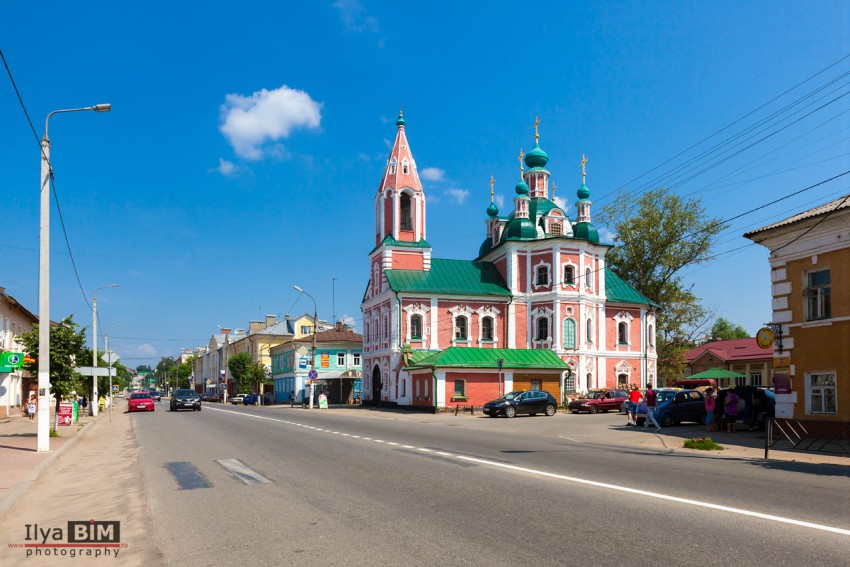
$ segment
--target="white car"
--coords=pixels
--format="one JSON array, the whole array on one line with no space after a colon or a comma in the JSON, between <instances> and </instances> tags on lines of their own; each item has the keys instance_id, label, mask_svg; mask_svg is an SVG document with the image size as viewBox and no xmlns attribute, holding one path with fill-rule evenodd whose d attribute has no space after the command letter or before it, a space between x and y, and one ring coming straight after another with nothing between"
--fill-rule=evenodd
<instances>
[{"instance_id":1,"label":"white car","mask_svg":"<svg viewBox=\"0 0 850 567\"><path fill-rule=\"evenodd\" d=\"M228 398L228 401L233 404L237 404L239 405L243 404L244 396L245 398L246 394L238 394Z\"/></svg>"}]
</instances>

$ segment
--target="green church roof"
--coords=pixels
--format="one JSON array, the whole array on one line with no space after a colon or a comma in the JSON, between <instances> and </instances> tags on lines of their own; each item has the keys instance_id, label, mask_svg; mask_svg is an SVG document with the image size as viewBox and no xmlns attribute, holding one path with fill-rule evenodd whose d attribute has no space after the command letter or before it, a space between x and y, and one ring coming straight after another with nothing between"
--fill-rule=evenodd
<instances>
[{"instance_id":1,"label":"green church roof","mask_svg":"<svg viewBox=\"0 0 850 567\"><path fill-rule=\"evenodd\" d=\"M510 297L510 293L502 277L493 264L486 262L441 259L431 258L430 270L409 270L387 269L385 272L390 288L397 292L401 291L417 293L452 295L485 295Z\"/></svg>"},{"instance_id":2,"label":"green church roof","mask_svg":"<svg viewBox=\"0 0 850 567\"><path fill-rule=\"evenodd\" d=\"M514 369L563 370L568 368L567 364L558 357L553 351L545 349L472 348L468 347L450 347L435 353L426 351L428 355L421 358L417 357L409 361L408 369L445 367L458 368L481 368L498 369L498 362L500 358L503 362L503 369Z\"/></svg>"},{"instance_id":3,"label":"green church roof","mask_svg":"<svg viewBox=\"0 0 850 567\"><path fill-rule=\"evenodd\" d=\"M395 239L392 235L388 234L381 242L381 243L372 250L372 252L382 245L403 247L426 248L433 248L426 240L422 239L416 242L400 241Z\"/></svg>"},{"instance_id":4,"label":"green church roof","mask_svg":"<svg viewBox=\"0 0 850 567\"><path fill-rule=\"evenodd\" d=\"M659 305L635 289L629 284L623 280L610 268L605 267L605 276L606 300L610 302L621 303L633 303L650 305L658 309Z\"/></svg>"}]
</instances>

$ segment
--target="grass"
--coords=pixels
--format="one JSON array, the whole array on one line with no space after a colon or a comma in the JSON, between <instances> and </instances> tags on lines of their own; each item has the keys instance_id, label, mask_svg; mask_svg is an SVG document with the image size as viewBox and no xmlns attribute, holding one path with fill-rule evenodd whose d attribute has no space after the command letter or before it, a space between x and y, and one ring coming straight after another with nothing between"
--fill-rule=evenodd
<instances>
[{"instance_id":1,"label":"grass","mask_svg":"<svg viewBox=\"0 0 850 567\"><path fill-rule=\"evenodd\" d=\"M716 443L710 437L705 437L701 438L692 438L684 441L684 447L687 448L701 450L724 450L724 447Z\"/></svg>"},{"instance_id":2,"label":"grass","mask_svg":"<svg viewBox=\"0 0 850 567\"><path fill-rule=\"evenodd\" d=\"M58 437L60 437L60 435L55 429L51 428L49 432L49 437L53 438Z\"/></svg>"}]
</instances>

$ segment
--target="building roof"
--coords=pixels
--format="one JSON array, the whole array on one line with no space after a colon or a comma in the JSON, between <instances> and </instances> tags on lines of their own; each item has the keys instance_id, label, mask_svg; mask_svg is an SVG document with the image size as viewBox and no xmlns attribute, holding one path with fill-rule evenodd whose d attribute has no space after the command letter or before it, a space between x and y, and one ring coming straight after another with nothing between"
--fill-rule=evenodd
<instances>
[{"instance_id":1,"label":"building roof","mask_svg":"<svg viewBox=\"0 0 850 567\"><path fill-rule=\"evenodd\" d=\"M419 352L410 353L407 369L444 367L459 368L485 368L498 369L498 359L503 359L503 369L512 369L564 370L569 366L552 351L547 349L525 349L487 348L451 347L437 352L424 351L428 355L419 357Z\"/></svg>"},{"instance_id":2,"label":"building roof","mask_svg":"<svg viewBox=\"0 0 850 567\"><path fill-rule=\"evenodd\" d=\"M688 364L692 363L698 358L706 353L710 353L722 360L728 362L733 362L757 359L773 358L773 346L767 349L763 349L758 346L756 338L752 338L738 339L718 340L709 342L694 348L685 353L685 357Z\"/></svg>"},{"instance_id":3,"label":"building roof","mask_svg":"<svg viewBox=\"0 0 850 567\"><path fill-rule=\"evenodd\" d=\"M511 293L501 275L492 263L460 260L435 259L431 258L430 270L405 270L389 269L384 271L391 289L397 292L401 291L417 293L452 295L490 295L510 297Z\"/></svg>"},{"instance_id":4,"label":"building roof","mask_svg":"<svg viewBox=\"0 0 850 567\"><path fill-rule=\"evenodd\" d=\"M656 307L660 307L659 305L636 290L629 284L623 280L609 268L605 267L605 276L606 300L610 302L623 303L633 303L650 305Z\"/></svg>"},{"instance_id":5,"label":"building roof","mask_svg":"<svg viewBox=\"0 0 850 567\"><path fill-rule=\"evenodd\" d=\"M348 342L362 344L363 340L363 336L349 329L341 331L334 329L322 331L316 334L316 343L331 343ZM314 335L310 334L292 342L300 344L312 343Z\"/></svg>"},{"instance_id":6,"label":"building roof","mask_svg":"<svg viewBox=\"0 0 850 567\"><path fill-rule=\"evenodd\" d=\"M411 247L414 248L432 248L430 244L424 239L414 242L396 240L390 233L381 242L381 243L372 250L372 252L381 246Z\"/></svg>"},{"instance_id":7,"label":"building roof","mask_svg":"<svg viewBox=\"0 0 850 567\"><path fill-rule=\"evenodd\" d=\"M835 210L850 209L850 194L848 194L822 205L815 207L792 216L776 223L745 233L744 237L748 238L753 235L777 228L794 224L811 218L830 213Z\"/></svg>"},{"instance_id":8,"label":"building roof","mask_svg":"<svg viewBox=\"0 0 850 567\"><path fill-rule=\"evenodd\" d=\"M4 287L0 287L0 299L3 299L11 305L17 308L27 317L34 323L37 323L39 320L38 316L32 313L12 296L6 293Z\"/></svg>"}]
</instances>

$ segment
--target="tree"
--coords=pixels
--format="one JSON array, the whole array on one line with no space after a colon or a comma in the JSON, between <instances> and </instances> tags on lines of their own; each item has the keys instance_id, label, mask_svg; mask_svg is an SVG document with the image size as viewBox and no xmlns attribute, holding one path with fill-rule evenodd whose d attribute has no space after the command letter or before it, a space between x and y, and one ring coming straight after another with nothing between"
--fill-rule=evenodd
<instances>
[{"instance_id":1,"label":"tree","mask_svg":"<svg viewBox=\"0 0 850 567\"><path fill-rule=\"evenodd\" d=\"M85 348L86 341L85 328L78 331L78 326L73 320L73 315L70 315L58 323L50 326L50 360L49 375L51 393L55 396L56 408L54 430L58 425L58 413L60 400L70 398L75 391L83 391L85 387L83 377L73 369L84 361L91 360L91 351ZM35 361L25 365L25 369L32 374L38 374L39 340L39 325L35 324L32 330L21 334L21 340L25 353L30 355Z\"/></svg>"},{"instance_id":2,"label":"tree","mask_svg":"<svg viewBox=\"0 0 850 567\"><path fill-rule=\"evenodd\" d=\"M152 372L150 365L138 365L135 370L138 373L143 371Z\"/></svg>"},{"instance_id":3,"label":"tree","mask_svg":"<svg viewBox=\"0 0 850 567\"><path fill-rule=\"evenodd\" d=\"M602 222L615 230L618 246L609 251L605 262L618 276L661 306L656 325L657 337L658 377L679 375L684 367L684 354L694 343L694 339L705 327L713 314L702 306L689 285L685 284L679 272L685 268L705 263L712 259L711 248L717 236L726 226L718 219L708 219L699 199L685 199L662 187L638 196L622 196L615 202L603 208L600 218Z\"/></svg>"},{"instance_id":4,"label":"tree","mask_svg":"<svg viewBox=\"0 0 850 567\"><path fill-rule=\"evenodd\" d=\"M188 362L180 363L177 367L178 378L179 388L190 388L190 379L192 375L193 371L193 366L191 360L187 361Z\"/></svg>"},{"instance_id":5,"label":"tree","mask_svg":"<svg viewBox=\"0 0 850 567\"><path fill-rule=\"evenodd\" d=\"M723 317L719 317L715 321L709 334L710 340L737 339L749 338L750 336L748 332L741 326L731 322Z\"/></svg>"},{"instance_id":6,"label":"tree","mask_svg":"<svg viewBox=\"0 0 850 567\"><path fill-rule=\"evenodd\" d=\"M228 368L231 375L237 384L238 393L249 393L252 391L251 387L254 380L255 371L253 370L254 362L250 354L246 352L242 352L235 355L228 360Z\"/></svg>"}]
</instances>

